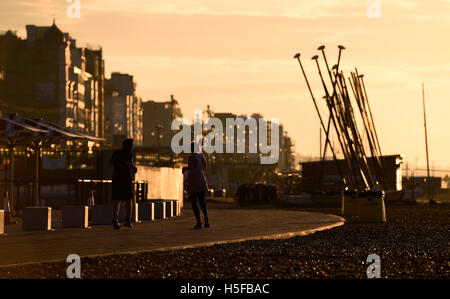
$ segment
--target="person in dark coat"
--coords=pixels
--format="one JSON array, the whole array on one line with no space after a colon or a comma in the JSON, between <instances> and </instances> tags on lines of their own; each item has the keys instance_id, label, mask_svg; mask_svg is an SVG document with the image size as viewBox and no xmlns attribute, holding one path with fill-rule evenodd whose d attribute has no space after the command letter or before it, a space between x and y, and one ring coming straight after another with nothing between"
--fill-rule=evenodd
<instances>
[{"instance_id":1,"label":"person in dark coat","mask_svg":"<svg viewBox=\"0 0 450 299\"><path fill-rule=\"evenodd\" d=\"M114 167L113 171L112 186L113 219L112 222L115 229L120 229L120 224L118 220L118 214L120 206L120 202L124 202L126 211L126 221L125 226L132 228L131 220L133 193L133 185L132 183L137 169L133 161L133 139L125 139L123 142L123 148L114 152L110 160Z\"/></svg>"},{"instance_id":2,"label":"person in dark coat","mask_svg":"<svg viewBox=\"0 0 450 299\"><path fill-rule=\"evenodd\" d=\"M198 144L195 142L191 142L191 153L188 160L188 166L182 168L183 174L186 174L186 178L184 184L186 191L188 192L192 207L197 223L194 227L195 229L199 229L203 227L200 216L198 205L199 204L202 210L204 218L204 227L208 228L210 226L208 218L206 205L205 200L205 196L208 189L208 185L204 173L207 169L207 165L206 160L203 154L198 152Z\"/></svg>"}]
</instances>

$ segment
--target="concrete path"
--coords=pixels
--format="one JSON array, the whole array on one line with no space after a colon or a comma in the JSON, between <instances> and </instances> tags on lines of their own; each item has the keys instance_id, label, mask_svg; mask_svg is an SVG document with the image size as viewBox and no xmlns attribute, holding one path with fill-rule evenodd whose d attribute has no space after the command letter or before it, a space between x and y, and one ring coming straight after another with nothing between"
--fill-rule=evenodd
<instances>
[{"instance_id":1,"label":"concrete path","mask_svg":"<svg viewBox=\"0 0 450 299\"><path fill-rule=\"evenodd\" d=\"M249 240L285 238L300 235L305 235L320 230L342 225L344 220L340 217L326 214L285 210L263 209L243 209L235 205L227 204L208 203L211 227L207 229L196 230L192 229L195 223L190 205L186 204L182 212L182 216L166 220L139 223L132 229L124 227L116 231L110 226L94 226L89 229L60 229L60 213L54 211L53 221L55 230L47 232L25 232L21 230L21 223L5 226L6 235L0 235L0 266L58 260L65 260L69 254L77 254L81 257L143 251L180 249Z\"/></svg>"}]
</instances>

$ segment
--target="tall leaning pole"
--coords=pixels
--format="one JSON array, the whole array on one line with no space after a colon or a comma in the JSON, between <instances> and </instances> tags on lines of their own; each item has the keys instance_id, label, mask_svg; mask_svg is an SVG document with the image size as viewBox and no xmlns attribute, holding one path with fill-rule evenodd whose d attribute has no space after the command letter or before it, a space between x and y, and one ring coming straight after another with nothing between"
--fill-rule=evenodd
<instances>
[{"instance_id":1,"label":"tall leaning pole","mask_svg":"<svg viewBox=\"0 0 450 299\"><path fill-rule=\"evenodd\" d=\"M430 184L430 178L429 159L428 141L427 134L427 129L426 110L425 100L424 87L424 83L422 83L422 94L423 104L424 120L425 140L426 151L427 171L427 178L426 189L429 200L430 203L434 203L434 201L431 195Z\"/></svg>"}]
</instances>

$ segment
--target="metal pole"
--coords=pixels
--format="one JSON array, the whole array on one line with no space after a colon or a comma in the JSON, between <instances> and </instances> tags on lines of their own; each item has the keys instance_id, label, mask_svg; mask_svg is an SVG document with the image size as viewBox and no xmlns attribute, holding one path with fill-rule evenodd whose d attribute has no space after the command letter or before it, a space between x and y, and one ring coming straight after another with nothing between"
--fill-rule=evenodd
<instances>
[{"instance_id":1,"label":"metal pole","mask_svg":"<svg viewBox=\"0 0 450 299\"><path fill-rule=\"evenodd\" d=\"M298 61L300 66L304 77L307 84L308 89L311 95L315 108L317 113L323 130L325 130L325 126L321 115L319 110L314 96L311 89L309 82L307 78L303 67L300 60L300 53L298 53L293 57L296 58ZM335 156L333 147L332 147L330 143L330 147L333 153L333 156ZM328 138L326 142L329 142Z\"/></svg>"},{"instance_id":2,"label":"metal pole","mask_svg":"<svg viewBox=\"0 0 450 299\"><path fill-rule=\"evenodd\" d=\"M300 53L298 53L293 57L298 60L301 69L304 77L307 84L308 89L311 95L314 105L320 121L323 130L325 130L325 126L319 110L315 99L313 94L308 80L300 59ZM338 168L340 168L339 167L335 153L334 148L331 144L329 139L327 138L325 143L329 143L332 154ZM346 180L342 177L344 184L347 184Z\"/></svg>"},{"instance_id":3,"label":"metal pole","mask_svg":"<svg viewBox=\"0 0 450 299\"><path fill-rule=\"evenodd\" d=\"M357 77L354 73L351 73L352 79L349 78L350 85L353 93L355 97L357 105L359 109L363 123L364 130L367 135L368 144L372 157L375 159L377 156L372 146L373 144L371 138L371 133L368 126L367 120L365 117L363 103L363 98ZM371 167L368 162L366 153L365 153L363 141L358 131L356 131L357 135L356 135L358 143L357 143L361 157L367 169L367 175L371 178L372 186L374 186L376 180L372 175L371 170L370 172ZM378 173L377 175L382 176ZM378 171L378 169L375 170Z\"/></svg>"},{"instance_id":4,"label":"metal pole","mask_svg":"<svg viewBox=\"0 0 450 299\"><path fill-rule=\"evenodd\" d=\"M369 117L369 112L371 114L369 103L365 89L363 91L363 80L362 82L363 75L359 75L357 69L355 69L356 75L354 76L355 88L360 96L360 110L362 117L364 121L367 134L367 138L372 155L375 168L377 172L378 177L381 181L384 188L387 189L388 187L386 180L384 176L384 165L382 161L381 152L376 134L375 125L373 121L373 117Z\"/></svg>"},{"instance_id":5,"label":"metal pole","mask_svg":"<svg viewBox=\"0 0 450 299\"><path fill-rule=\"evenodd\" d=\"M339 67L340 63L341 55L342 50L347 49L344 46L340 45L337 47L339 48L338 61L336 69L337 74L339 71Z\"/></svg>"},{"instance_id":6,"label":"metal pole","mask_svg":"<svg viewBox=\"0 0 450 299\"><path fill-rule=\"evenodd\" d=\"M333 111L333 108L335 108L333 104L332 99L330 96L324 80L321 71L318 61L318 56L316 55L311 58L316 62L316 63L320 78L321 78L322 84L325 91L326 95L327 102L330 114L330 117L333 122L333 124L337 133L338 139L340 143L340 145L344 152L345 137L343 142L342 140L341 142L339 131L340 126L338 126L339 122L340 121L336 122ZM351 172L350 167L348 164L349 168L350 174ZM353 183L356 184L356 178ZM348 161L347 158L346 161Z\"/></svg>"},{"instance_id":7,"label":"metal pole","mask_svg":"<svg viewBox=\"0 0 450 299\"><path fill-rule=\"evenodd\" d=\"M40 148L39 144L36 144L35 147L35 159L36 157L35 164L35 206L40 206L39 181L39 164L40 152Z\"/></svg>"},{"instance_id":8,"label":"metal pole","mask_svg":"<svg viewBox=\"0 0 450 299\"><path fill-rule=\"evenodd\" d=\"M426 150L427 170L427 182L426 187L429 199L432 201L432 198L430 198L430 190L429 186L430 180L429 158L428 143L427 134L427 130L426 111L425 101L424 88L424 83L422 83L422 89L423 103L424 119L425 139Z\"/></svg>"},{"instance_id":9,"label":"metal pole","mask_svg":"<svg viewBox=\"0 0 450 299\"><path fill-rule=\"evenodd\" d=\"M357 166L357 169L352 169L355 173L355 177L360 177L365 189L369 189L369 183L367 180L363 162L361 156L359 155L361 152L361 148L359 143L360 137L358 132L355 118L350 100L350 96L347 88L344 75L342 70L338 77L342 90L341 92L341 96L345 110L341 112L344 123L344 127L342 130L344 134L345 139L347 140L349 153L355 166ZM350 128L350 132L348 131ZM353 138L352 140L351 135Z\"/></svg>"},{"instance_id":10,"label":"metal pole","mask_svg":"<svg viewBox=\"0 0 450 299\"><path fill-rule=\"evenodd\" d=\"M323 129L319 128L319 144L320 142L319 147L320 147L319 151L319 157L322 153L322 130Z\"/></svg>"},{"instance_id":11,"label":"metal pole","mask_svg":"<svg viewBox=\"0 0 450 299\"><path fill-rule=\"evenodd\" d=\"M322 148L320 153L321 163L321 168L319 178L318 186L319 190L322 184L323 175L325 159L326 158L327 146L329 142L326 142L323 151L323 156L322 153ZM331 117L329 117L327 126L326 137L328 140L330 131L331 123ZM341 176L343 175L341 174L340 174Z\"/></svg>"},{"instance_id":12,"label":"metal pole","mask_svg":"<svg viewBox=\"0 0 450 299\"><path fill-rule=\"evenodd\" d=\"M428 148L427 131L426 112L425 98L424 93L424 83L422 83L422 89L423 101L424 119L425 138L426 151L427 167L427 176L428 180L430 176L429 163L429 155Z\"/></svg>"},{"instance_id":13,"label":"metal pole","mask_svg":"<svg viewBox=\"0 0 450 299\"><path fill-rule=\"evenodd\" d=\"M68 204L70 204L71 196L71 162L71 153L70 148L67 152L67 156L68 162L67 171L68 187L67 186L68 194Z\"/></svg>"},{"instance_id":14,"label":"metal pole","mask_svg":"<svg viewBox=\"0 0 450 299\"><path fill-rule=\"evenodd\" d=\"M370 116L372 124L374 124L373 114L372 113L370 103L368 99L368 98L364 81L363 76L362 74L360 78L361 80L362 85L364 92L364 93L367 103L368 109ZM375 126L373 125L374 132L375 134L375 138L378 149L379 154L382 158L382 155L383 157L380 145L379 140Z\"/></svg>"},{"instance_id":15,"label":"metal pole","mask_svg":"<svg viewBox=\"0 0 450 299\"><path fill-rule=\"evenodd\" d=\"M9 199L13 209L14 205L14 162L14 143L12 140L9 145L10 163L10 189L11 191L9 192L10 196L10 199Z\"/></svg>"},{"instance_id":16,"label":"metal pole","mask_svg":"<svg viewBox=\"0 0 450 299\"><path fill-rule=\"evenodd\" d=\"M322 53L325 63L331 82L332 83L333 93L330 99L329 99L333 107L335 106L335 101L336 103L338 99L334 100L335 96L337 99L337 94L336 87L337 79L333 80L332 74L328 64L324 49L326 48L323 45L318 48ZM322 158L321 169L319 179L319 187L321 186L325 160L326 156L327 148L328 143L326 143L324 149ZM332 68L338 70L340 62L342 50L346 48L342 46L338 46L339 50L338 61L338 63ZM331 114L328 121L328 125L326 133L328 139L329 137L331 121ZM320 74L320 70L319 68L319 72Z\"/></svg>"}]
</instances>

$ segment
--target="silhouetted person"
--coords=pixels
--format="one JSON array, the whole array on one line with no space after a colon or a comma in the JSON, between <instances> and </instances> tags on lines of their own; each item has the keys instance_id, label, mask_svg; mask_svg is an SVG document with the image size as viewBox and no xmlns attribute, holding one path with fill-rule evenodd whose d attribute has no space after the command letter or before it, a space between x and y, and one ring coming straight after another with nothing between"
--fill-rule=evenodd
<instances>
[{"instance_id":1,"label":"silhouetted person","mask_svg":"<svg viewBox=\"0 0 450 299\"><path fill-rule=\"evenodd\" d=\"M200 214L197 203L198 202L202 210L204 218L204 227L208 228L210 226L208 221L207 210L205 202L205 197L208 187L207 182L205 176L203 172L206 171L207 167L206 159L202 153L198 153L198 144L195 142L191 142L191 153L188 160L188 166L183 168L183 173L187 175L184 184L187 192L188 192L190 201L191 201L193 212L198 223L194 227L195 229L199 229L203 227L200 216Z\"/></svg>"},{"instance_id":2,"label":"silhouetted person","mask_svg":"<svg viewBox=\"0 0 450 299\"><path fill-rule=\"evenodd\" d=\"M132 228L131 220L133 193L133 188L132 183L137 169L133 161L133 156L132 152L133 148L133 139L127 139L123 141L123 148L114 152L110 160L110 161L114 166L112 182L112 190L113 216L112 222L115 229L120 229L120 224L118 220L118 214L121 201L125 203L126 213L126 221L125 226Z\"/></svg>"}]
</instances>

